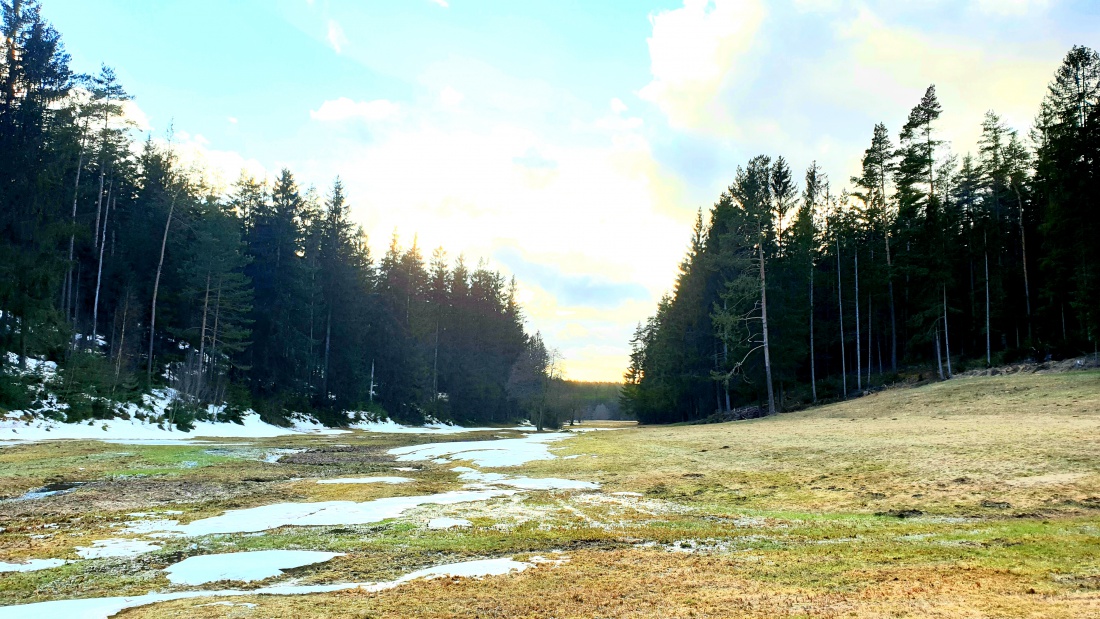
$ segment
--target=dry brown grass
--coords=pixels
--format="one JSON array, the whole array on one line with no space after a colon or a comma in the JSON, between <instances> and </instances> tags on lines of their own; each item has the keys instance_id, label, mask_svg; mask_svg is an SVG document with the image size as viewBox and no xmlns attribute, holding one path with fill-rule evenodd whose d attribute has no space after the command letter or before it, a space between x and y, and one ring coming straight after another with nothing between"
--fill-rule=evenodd
<instances>
[{"instance_id":1,"label":"dry brown grass","mask_svg":"<svg viewBox=\"0 0 1100 619\"><path fill-rule=\"evenodd\" d=\"M895 389L852 401L764 419L707 426L645 427L581 434L554 447L554 452L579 458L536 462L504 473L601 481L603 493L538 493L468 505L420 508L393 522L338 531L291 527L258 537L239 536L221 540L199 552L289 547L347 551L347 557L293 573L308 583L387 579L427 565L483 557L520 556L564 549L572 561L505 577L408 583L388 592L232 598L228 607L209 597L129 610L119 617L915 617L1100 617L1100 372L965 378L913 389ZM147 449L131 457L109 454L131 448L74 442L72 451L45 444L0 451L0 487L48 479L80 461L89 480L136 503L158 499L140 489L156 481L227 488L223 496L163 502L185 510L183 520L274 501L358 500L450 490L460 485L449 465L423 464L423 470L401 474L379 453L395 444L428 440L409 436L347 435L335 438L258 441L257 445L311 447L318 451L278 466L231 459L182 470L175 463L197 457L189 448ZM109 568L67 566L63 576L0 576L0 599L32 600L142 592L167 586L159 569L179 556L164 554L137 566L118 563ZM0 534L0 556L66 556L74 544L106 535L106 521L124 515L107 509L79 522L64 514L19 516L13 528ZM404 475L417 481L399 486L317 485L317 476ZM473 529L445 532L424 530L425 519L441 514L470 518ZM147 478L106 481L119 470L146 471ZM51 538L31 539L46 522L62 522ZM691 539L704 548L691 554L669 548ZM90 487L70 496L72 501L100 496ZM644 493L642 498L613 496L619 490ZM47 502L63 512L66 500Z\"/></svg>"},{"instance_id":2,"label":"dry brown grass","mask_svg":"<svg viewBox=\"0 0 1100 619\"><path fill-rule=\"evenodd\" d=\"M230 598L228 603L257 603L257 608L209 606L213 599L180 601L127 611L118 616L128 619L148 619L185 616L200 618L229 617L490 617L627 618L710 617L829 617L1032 617L1075 619L1100 616L1100 592L1048 595L1034 591L1009 571L942 566L877 570L867 574L861 585L845 591L823 591L793 583L763 583L753 577L754 565L735 556L681 555L651 549L573 553L571 562L558 567L543 567L516 575L477 580L444 579L411 583L383 593L348 592L316 596Z\"/></svg>"}]
</instances>

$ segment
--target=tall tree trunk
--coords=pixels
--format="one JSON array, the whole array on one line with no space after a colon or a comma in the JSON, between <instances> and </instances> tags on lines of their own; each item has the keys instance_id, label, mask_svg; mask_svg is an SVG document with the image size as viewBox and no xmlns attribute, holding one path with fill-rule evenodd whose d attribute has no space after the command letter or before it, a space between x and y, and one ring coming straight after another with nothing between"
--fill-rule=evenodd
<instances>
[{"instance_id":1,"label":"tall tree trunk","mask_svg":"<svg viewBox=\"0 0 1100 619\"><path fill-rule=\"evenodd\" d=\"M1026 238L1024 218L1024 211L1021 194L1017 185L1010 177L1010 182L1017 196L1019 213L1018 222L1021 238L1022 264L1025 295L1028 336L1029 343L1032 339L1032 319L1028 268L1026 244Z\"/></svg>"},{"instance_id":2,"label":"tall tree trunk","mask_svg":"<svg viewBox=\"0 0 1100 619\"><path fill-rule=\"evenodd\" d=\"M217 286L214 313L214 322L211 337L211 348L210 352L212 371L216 365L217 341L219 330L220 306L220 300L222 292L223 280L223 276L220 275Z\"/></svg>"},{"instance_id":3,"label":"tall tree trunk","mask_svg":"<svg viewBox=\"0 0 1100 619\"><path fill-rule=\"evenodd\" d=\"M858 259L858 245L854 255L855 298L856 345L857 390L862 391L862 370L861 347L861 336L860 315L859 308L860 304L859 299L859 282Z\"/></svg>"},{"instance_id":4,"label":"tall tree trunk","mask_svg":"<svg viewBox=\"0 0 1100 619\"><path fill-rule=\"evenodd\" d=\"M439 394L438 381L438 363L439 353L440 331L440 318L439 314L441 310L438 307L437 310L433 360L433 390L432 401L437 403ZM438 409L434 412L438 416Z\"/></svg>"},{"instance_id":5,"label":"tall tree trunk","mask_svg":"<svg viewBox=\"0 0 1100 619\"><path fill-rule=\"evenodd\" d=\"M938 324L934 329L935 351L937 363L938 375L941 381L944 379L944 373L939 334Z\"/></svg>"},{"instance_id":6,"label":"tall tree trunk","mask_svg":"<svg viewBox=\"0 0 1100 619\"><path fill-rule=\"evenodd\" d=\"M325 346L324 355L324 371L322 379L322 389L324 401L328 403L329 387L329 367L331 342L332 311L330 307L328 314L326 324Z\"/></svg>"},{"instance_id":7,"label":"tall tree trunk","mask_svg":"<svg viewBox=\"0 0 1100 619\"><path fill-rule=\"evenodd\" d=\"M205 363L205 354L206 332L209 305L209 301L211 284L211 275L208 270L206 281L200 333L199 362L199 375L203 375Z\"/></svg>"},{"instance_id":8,"label":"tall tree trunk","mask_svg":"<svg viewBox=\"0 0 1100 619\"><path fill-rule=\"evenodd\" d=\"M993 348L991 340L989 325L990 325L989 312L989 233L982 234L987 243L986 248L986 367L993 367Z\"/></svg>"},{"instance_id":9,"label":"tall tree trunk","mask_svg":"<svg viewBox=\"0 0 1100 619\"><path fill-rule=\"evenodd\" d=\"M113 394L119 379L121 367L121 363L125 342L126 327L128 318L128 309L130 297L130 291L128 287L125 294L125 296L120 338L116 358L114 380L111 392Z\"/></svg>"},{"instance_id":10,"label":"tall tree trunk","mask_svg":"<svg viewBox=\"0 0 1100 619\"><path fill-rule=\"evenodd\" d=\"M873 368L873 329L872 302L872 295L868 294L867 318L868 322L867 327L867 352L866 381L869 388L871 382L870 378Z\"/></svg>"},{"instance_id":11,"label":"tall tree trunk","mask_svg":"<svg viewBox=\"0 0 1100 619\"><path fill-rule=\"evenodd\" d=\"M761 234L758 247L761 293L761 302L762 322L763 340L765 363L766 379L769 403L769 414L775 414L776 410L773 386L769 342L767 315L765 259L763 251L763 239Z\"/></svg>"},{"instance_id":12,"label":"tall tree trunk","mask_svg":"<svg viewBox=\"0 0 1100 619\"><path fill-rule=\"evenodd\" d=\"M846 360L845 341L843 319L842 287L841 268L841 258L839 240L839 236L836 241L837 251L837 286L840 335L843 398L847 399L848 392L847 385Z\"/></svg>"},{"instance_id":13,"label":"tall tree trunk","mask_svg":"<svg viewBox=\"0 0 1100 619\"><path fill-rule=\"evenodd\" d=\"M897 337L892 260L889 239L890 235L885 187L886 170L882 170L880 174L880 196L882 201L883 229L887 267L887 277L891 326L891 371L897 373Z\"/></svg>"},{"instance_id":14,"label":"tall tree trunk","mask_svg":"<svg viewBox=\"0 0 1100 619\"><path fill-rule=\"evenodd\" d=\"M96 215L94 231L93 249L98 249L99 245L99 227L102 209L104 189L105 173L105 167L101 161L99 183L99 187L97 196Z\"/></svg>"},{"instance_id":15,"label":"tall tree trunk","mask_svg":"<svg viewBox=\"0 0 1100 619\"><path fill-rule=\"evenodd\" d=\"M92 346L93 350L98 344L98 309L102 277L102 269L104 258L105 243L100 243L98 260L96 284L94 297L93 314ZM105 239L111 205L111 201L112 197L109 189L106 211L103 218L103 238ZM113 190L113 180L111 184Z\"/></svg>"},{"instance_id":16,"label":"tall tree trunk","mask_svg":"<svg viewBox=\"0 0 1100 619\"><path fill-rule=\"evenodd\" d=\"M72 230L70 236L68 255L68 266L64 283L63 302L64 314L66 319L70 319L70 304L73 292L72 264L74 257L76 220L80 180L83 166L86 143L85 134L87 127L86 122L81 139L81 146L78 158L78 164L75 177L71 219Z\"/></svg>"},{"instance_id":17,"label":"tall tree trunk","mask_svg":"<svg viewBox=\"0 0 1100 619\"><path fill-rule=\"evenodd\" d=\"M172 199L162 239L162 245L155 277L152 299L149 333L147 368L147 383L151 384L152 380L153 358L153 352L155 336L156 309L159 290L159 285L162 272L167 240L174 211L174 207L178 194L178 190L176 194Z\"/></svg>"},{"instance_id":18,"label":"tall tree trunk","mask_svg":"<svg viewBox=\"0 0 1100 619\"><path fill-rule=\"evenodd\" d=\"M816 385L815 354L814 349L814 267L812 258L811 257L809 276L809 330L811 385L813 402L816 403L818 399Z\"/></svg>"},{"instance_id":19,"label":"tall tree trunk","mask_svg":"<svg viewBox=\"0 0 1100 619\"><path fill-rule=\"evenodd\" d=\"M944 336L945 354L947 370L947 378L952 378L952 374L949 339L948 316L948 310L946 292L946 287L944 284L943 289L944 329Z\"/></svg>"}]
</instances>

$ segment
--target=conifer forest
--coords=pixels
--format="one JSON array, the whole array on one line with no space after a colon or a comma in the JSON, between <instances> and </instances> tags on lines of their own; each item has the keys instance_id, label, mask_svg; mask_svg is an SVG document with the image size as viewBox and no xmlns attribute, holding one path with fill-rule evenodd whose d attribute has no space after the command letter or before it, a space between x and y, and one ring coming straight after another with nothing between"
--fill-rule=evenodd
<instances>
[{"instance_id":1,"label":"conifer forest","mask_svg":"<svg viewBox=\"0 0 1100 619\"><path fill-rule=\"evenodd\" d=\"M700 211L673 291L661 300L654 315L636 328L623 394L624 406L645 423L691 421L720 413L749 417L799 408L817 402L843 399L899 381L902 374L945 379L958 372L1030 360L1038 362L1095 353L1100 333L1100 58L1089 47L1073 46L1052 79L1031 131L1025 136L1009 128L994 109L985 114L978 144L947 144L938 137L937 122L943 110L931 85L900 126L874 125L862 161L862 173L849 179L832 178L813 161L803 169L780 155L758 155L737 168L728 187L705 214Z\"/></svg>"}]
</instances>

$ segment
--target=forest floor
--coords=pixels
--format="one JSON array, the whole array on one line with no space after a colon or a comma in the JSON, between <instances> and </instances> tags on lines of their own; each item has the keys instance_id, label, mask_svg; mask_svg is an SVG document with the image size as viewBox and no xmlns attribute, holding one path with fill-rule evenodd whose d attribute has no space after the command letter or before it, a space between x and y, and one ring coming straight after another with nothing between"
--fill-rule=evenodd
<instances>
[{"instance_id":1,"label":"forest floor","mask_svg":"<svg viewBox=\"0 0 1100 619\"><path fill-rule=\"evenodd\" d=\"M0 562L55 559L68 562L45 569L0 574L0 618L45 616L90 617L343 617L1100 617L1100 372L1093 371L962 378L920 387L888 390L852 401L757 420L698 426L648 427L609 423L579 426L617 426L617 430L535 435L508 429L443 436L371 433L117 445L100 441L51 441L0 447ZM283 558L236 573L228 561L186 582L180 562L210 554L285 550L331 552L311 563ZM317 483L373 476L376 483ZM416 578L427 567L442 578Z\"/></svg>"}]
</instances>

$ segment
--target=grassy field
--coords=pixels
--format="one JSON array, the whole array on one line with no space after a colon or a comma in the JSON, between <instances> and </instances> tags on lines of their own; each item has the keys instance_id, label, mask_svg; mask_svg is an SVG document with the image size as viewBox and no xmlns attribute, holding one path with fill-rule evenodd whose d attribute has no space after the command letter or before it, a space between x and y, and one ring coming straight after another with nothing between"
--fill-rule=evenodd
<instances>
[{"instance_id":1,"label":"grassy field","mask_svg":"<svg viewBox=\"0 0 1100 619\"><path fill-rule=\"evenodd\" d=\"M249 588L293 579L302 584L390 580L422 567L477 558L545 556L568 560L505 576L417 581L386 591L179 600L123 611L119 617L299 617L304 616L547 617L1100 617L1100 372L959 378L918 388L890 390L849 402L758 420L704 426L640 427L579 433L551 448L561 457L499 472L600 482L600 492L528 491L486 502L416 508L400 517L368 525L280 528L264 533L162 539L160 550L133 558L80 561L38 572L0 574L0 604L179 590L160 570L190 555L262 549L328 550L346 555L260 583L211 583L203 589ZM381 497L424 495L463 487L451 463L416 462L414 472L400 472L388 448L415 442L492 439L502 432L439 437L367 434L232 441L225 445L140 446L82 442L55 442L0 448L0 496L13 497L50 482L87 482L71 493L37 500L0 502L0 561L52 557L76 560L75 548L118 534L133 512L167 513L183 522L278 501L367 500ZM318 485L316 478L372 474L405 475L416 481L401 485ZM437 516L461 517L474 523L466 529L430 530L424 523ZM284 452L278 464L263 459Z\"/></svg>"}]
</instances>

